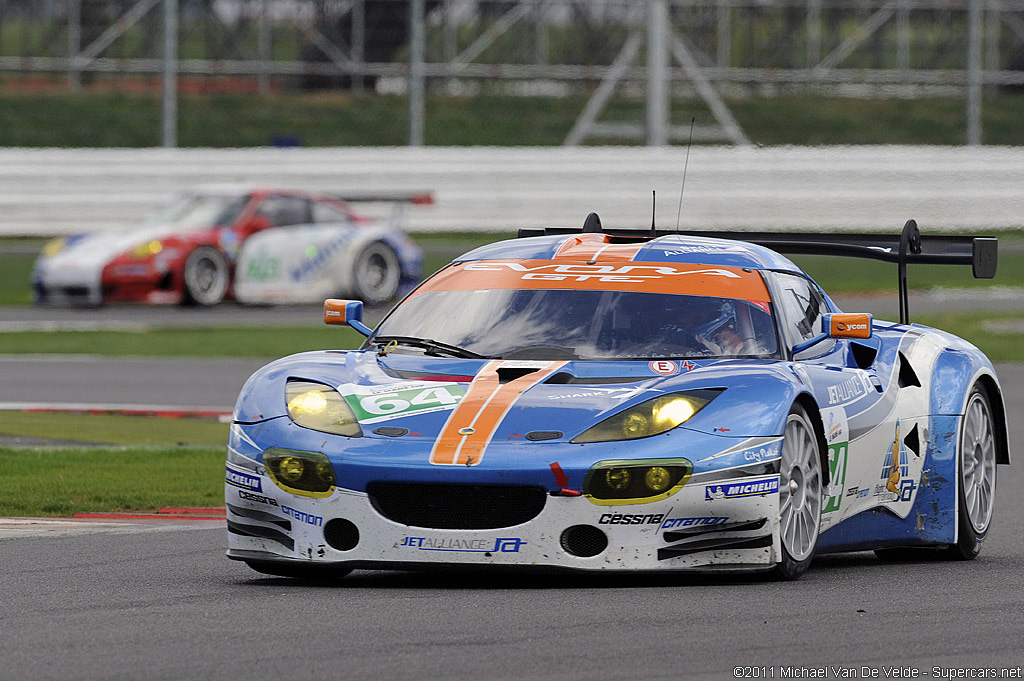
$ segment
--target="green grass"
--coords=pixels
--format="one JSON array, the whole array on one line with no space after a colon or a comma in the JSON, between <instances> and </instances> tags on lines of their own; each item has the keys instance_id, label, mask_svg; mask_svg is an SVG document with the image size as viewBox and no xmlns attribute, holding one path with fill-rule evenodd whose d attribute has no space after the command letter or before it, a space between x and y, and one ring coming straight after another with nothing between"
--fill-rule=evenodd
<instances>
[{"instance_id":1,"label":"green grass","mask_svg":"<svg viewBox=\"0 0 1024 681\"><path fill-rule=\"evenodd\" d=\"M987 321L1005 321L1024 322L1024 314L988 313L946 313L935 315L924 315L914 319L915 322L943 330L968 340L982 351L994 362L1024 362L1024 332L1007 332L995 331L984 326Z\"/></svg>"},{"instance_id":2,"label":"green grass","mask_svg":"<svg viewBox=\"0 0 1024 681\"><path fill-rule=\"evenodd\" d=\"M0 352L8 354L89 354L123 356L232 357L278 357L304 351L332 349L354 349L365 338L350 328L326 327L311 319L310 326L282 327L175 328L165 328L142 331L37 331L0 333Z\"/></svg>"},{"instance_id":3,"label":"green grass","mask_svg":"<svg viewBox=\"0 0 1024 681\"><path fill-rule=\"evenodd\" d=\"M27 305L32 302L31 279L31 272L36 256L25 254L8 254L0 256L0 305Z\"/></svg>"},{"instance_id":4,"label":"green grass","mask_svg":"<svg viewBox=\"0 0 1024 681\"><path fill-rule=\"evenodd\" d=\"M0 516L69 516L76 512L97 511L151 511L167 506L198 507L223 506L224 447L198 447L155 449L118 448L58 449L13 449L0 447Z\"/></svg>"},{"instance_id":5,"label":"green grass","mask_svg":"<svg viewBox=\"0 0 1024 681\"><path fill-rule=\"evenodd\" d=\"M166 418L113 414L90 414L0 411L0 434L104 444L160 446L204 445L223 446L227 442L229 425L212 420L191 418Z\"/></svg>"},{"instance_id":6,"label":"green grass","mask_svg":"<svg viewBox=\"0 0 1024 681\"><path fill-rule=\"evenodd\" d=\"M181 147L242 147L270 145L274 137L295 137L304 146L385 146L406 144L408 137L408 103L405 97L331 92L262 94L180 94L178 140ZM869 99L788 96L767 99L753 98L730 100L728 106L753 143L761 145L883 144L964 144L966 106L961 98ZM134 147L159 146L161 128L159 95L89 91L77 93L6 92L0 99L0 146L51 147ZM473 97L427 96L425 112L425 144L430 145L559 146L588 101L581 95L556 98L483 94ZM983 115L984 144L1024 145L1024 95L1002 95L984 100ZM644 100L612 97L601 117L602 122L644 122ZM707 108L701 100L677 99L672 103L672 121L684 126L693 115L702 123L713 122ZM621 144L622 140L591 140L595 143Z\"/></svg>"}]
</instances>

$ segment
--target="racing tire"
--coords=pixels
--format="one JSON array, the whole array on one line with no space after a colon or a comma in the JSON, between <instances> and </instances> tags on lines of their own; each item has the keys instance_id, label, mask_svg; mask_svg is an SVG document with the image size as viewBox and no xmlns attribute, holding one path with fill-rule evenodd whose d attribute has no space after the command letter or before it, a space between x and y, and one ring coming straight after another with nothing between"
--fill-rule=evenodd
<instances>
[{"instance_id":1,"label":"racing tire","mask_svg":"<svg viewBox=\"0 0 1024 681\"><path fill-rule=\"evenodd\" d=\"M820 521L824 487L823 482L821 448L817 434L805 409L798 404L794 404L787 418L780 462L779 507L781 551L781 559L770 574L777 580L791 581L800 578L809 567L813 559L820 529Z\"/></svg>"},{"instance_id":2,"label":"racing tire","mask_svg":"<svg viewBox=\"0 0 1024 681\"><path fill-rule=\"evenodd\" d=\"M194 249L187 257L183 270L183 284L184 290L183 305L211 306L220 303L226 295L229 284L228 264L220 251L212 247L205 246Z\"/></svg>"},{"instance_id":3,"label":"racing tire","mask_svg":"<svg viewBox=\"0 0 1024 681\"><path fill-rule=\"evenodd\" d=\"M385 243L377 241L366 245L353 260L352 271L353 291L356 297L368 305L376 305L388 302L396 296L401 281L401 269L398 257L393 249Z\"/></svg>"},{"instance_id":4,"label":"racing tire","mask_svg":"<svg viewBox=\"0 0 1024 681\"><path fill-rule=\"evenodd\" d=\"M988 393L982 383L976 383L969 396L961 425L958 446L958 481L957 541L946 549L946 557L955 560L972 560L979 555L993 516L996 488L997 447L993 414Z\"/></svg>"},{"instance_id":5,"label":"racing tire","mask_svg":"<svg viewBox=\"0 0 1024 681\"><path fill-rule=\"evenodd\" d=\"M349 573L352 569L331 567L323 565L311 565L293 564L269 561L254 561L244 561L251 569L261 574L298 579L322 581L340 579Z\"/></svg>"}]
</instances>

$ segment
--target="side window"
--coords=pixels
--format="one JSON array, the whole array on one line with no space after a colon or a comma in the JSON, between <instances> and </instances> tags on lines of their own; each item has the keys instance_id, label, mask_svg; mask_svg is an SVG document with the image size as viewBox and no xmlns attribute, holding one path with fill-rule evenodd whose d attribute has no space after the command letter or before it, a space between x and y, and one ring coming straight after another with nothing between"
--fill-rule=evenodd
<instances>
[{"instance_id":1,"label":"side window","mask_svg":"<svg viewBox=\"0 0 1024 681\"><path fill-rule=\"evenodd\" d=\"M822 327L822 315L828 311L820 291L807 280L800 276L774 272L773 276L778 300L774 301L781 313L787 335L790 335L795 342L805 341L820 335Z\"/></svg>"},{"instance_id":2,"label":"side window","mask_svg":"<svg viewBox=\"0 0 1024 681\"><path fill-rule=\"evenodd\" d=\"M310 210L309 201L298 197L277 195L265 198L257 210L257 214L267 217L272 227L277 227L310 223Z\"/></svg>"},{"instance_id":3,"label":"side window","mask_svg":"<svg viewBox=\"0 0 1024 681\"><path fill-rule=\"evenodd\" d=\"M335 205L324 202L315 202L312 204L313 222L318 223L351 223L351 218L347 212Z\"/></svg>"}]
</instances>

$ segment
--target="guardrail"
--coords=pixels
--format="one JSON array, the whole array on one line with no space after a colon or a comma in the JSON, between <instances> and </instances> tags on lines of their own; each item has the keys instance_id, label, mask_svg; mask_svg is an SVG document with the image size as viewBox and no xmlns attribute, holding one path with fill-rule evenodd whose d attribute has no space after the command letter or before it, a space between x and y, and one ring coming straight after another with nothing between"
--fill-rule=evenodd
<instances>
[{"instance_id":1,"label":"guardrail","mask_svg":"<svg viewBox=\"0 0 1024 681\"><path fill-rule=\"evenodd\" d=\"M0 149L0 235L64 234L130 225L177 193L199 185L224 182L300 188L314 191L433 190L437 204L407 211L409 231L511 231L521 227L580 225L588 212L597 211L607 227L650 227L652 190L657 191L657 225L666 229L675 225L686 150L682 148L418 148L388 148L109 150L77 149ZM909 218L916 219L924 231L1024 227L1024 149L988 147L876 147L746 148L697 146L691 150L680 224L695 229L815 229L897 230Z\"/></svg>"}]
</instances>

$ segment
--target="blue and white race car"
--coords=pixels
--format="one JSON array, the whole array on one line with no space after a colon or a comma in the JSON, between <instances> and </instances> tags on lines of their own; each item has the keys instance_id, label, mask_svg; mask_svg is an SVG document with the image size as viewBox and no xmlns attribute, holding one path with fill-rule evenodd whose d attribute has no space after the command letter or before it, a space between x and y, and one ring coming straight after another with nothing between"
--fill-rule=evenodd
<instances>
[{"instance_id":1,"label":"blue and white race car","mask_svg":"<svg viewBox=\"0 0 1024 681\"><path fill-rule=\"evenodd\" d=\"M989 238L921 237L912 220L901 235L773 234L711 235L603 230L593 213L581 229L521 230L522 237L470 251L420 285L372 331L361 322L361 302L328 300L325 322L349 325L368 337L359 350L300 353L271 363L249 378L235 405L226 465L228 556L264 574L320 578L359 568L427 569L448 566L623 571L650 570L764 570L786 580L800 577L817 553L872 549L889 558L927 549L958 560L978 556L993 516L997 465L1010 463L1001 388L990 360L968 342L938 330L908 323L905 266L916 262L973 264L976 276L994 276L996 242ZM840 312L827 294L779 251L862 256L899 263L902 324Z\"/></svg>"}]
</instances>

